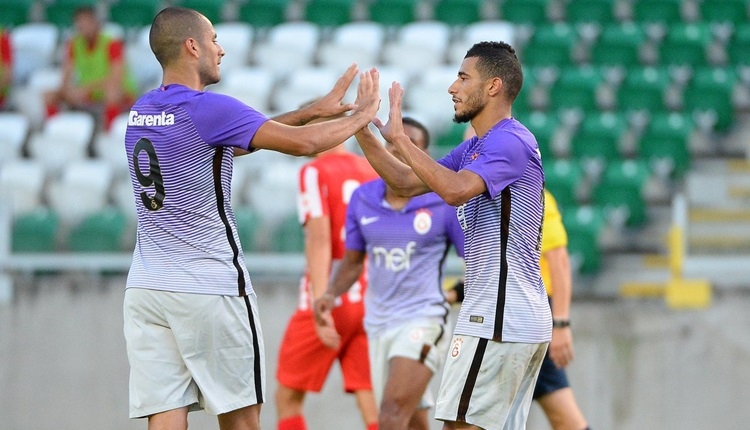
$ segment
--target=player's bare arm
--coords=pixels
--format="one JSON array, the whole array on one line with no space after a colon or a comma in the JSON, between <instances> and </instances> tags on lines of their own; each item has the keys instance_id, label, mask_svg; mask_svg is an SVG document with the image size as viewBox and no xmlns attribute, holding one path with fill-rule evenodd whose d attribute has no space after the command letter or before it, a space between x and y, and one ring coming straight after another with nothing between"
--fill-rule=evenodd
<instances>
[{"instance_id":1,"label":"player's bare arm","mask_svg":"<svg viewBox=\"0 0 750 430\"><path fill-rule=\"evenodd\" d=\"M384 124L377 118L373 121L385 139L394 144L414 173L428 188L436 193L450 205L459 206L474 197L487 191L485 182L479 175L467 170L456 172L441 165L431 158L429 154L415 147L403 130L401 106L403 93L403 89L399 82L394 82L389 90L390 109L388 122Z\"/></svg>"},{"instance_id":2,"label":"player's bare arm","mask_svg":"<svg viewBox=\"0 0 750 430\"><path fill-rule=\"evenodd\" d=\"M378 73L376 69L372 69L360 74L360 79L358 87L357 105L349 116L313 124L298 126L291 126L271 120L260 126L250 145L255 149L269 149L295 156L306 156L313 155L334 147L353 135L360 129L364 127L374 118L379 107L380 100L378 90Z\"/></svg>"},{"instance_id":3,"label":"player's bare arm","mask_svg":"<svg viewBox=\"0 0 750 430\"><path fill-rule=\"evenodd\" d=\"M552 316L554 320L568 320L572 293L572 282L569 255L565 246L545 251L545 257L548 262L553 293L551 297ZM566 367L574 357L573 339L570 327L554 327L552 334L552 339L549 346L550 359L559 367Z\"/></svg>"},{"instance_id":4,"label":"player's bare arm","mask_svg":"<svg viewBox=\"0 0 750 430\"><path fill-rule=\"evenodd\" d=\"M345 293L358 279L364 267L364 263L366 256L365 252L353 250L347 250L343 259L328 288L324 294L315 300L313 305L315 316L317 323L322 325L328 322L326 315L329 315L334 306L335 298Z\"/></svg>"}]
</instances>

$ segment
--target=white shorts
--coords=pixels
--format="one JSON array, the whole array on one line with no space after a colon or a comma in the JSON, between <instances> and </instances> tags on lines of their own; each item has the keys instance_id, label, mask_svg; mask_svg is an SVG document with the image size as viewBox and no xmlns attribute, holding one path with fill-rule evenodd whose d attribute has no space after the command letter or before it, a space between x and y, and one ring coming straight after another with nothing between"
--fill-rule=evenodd
<instances>
[{"instance_id":1,"label":"white shorts","mask_svg":"<svg viewBox=\"0 0 750 430\"><path fill-rule=\"evenodd\" d=\"M130 368L130 418L139 418L189 405L191 411L205 409L208 413L216 415L264 402L265 396L265 368L263 339L255 294L242 297L177 293L136 288L130 288L125 291L124 306L124 331Z\"/></svg>"},{"instance_id":2,"label":"white shorts","mask_svg":"<svg viewBox=\"0 0 750 430\"><path fill-rule=\"evenodd\" d=\"M439 319L421 319L420 320L410 321L387 330L376 336L368 337L368 344L373 391L378 405L380 404L388 376L390 359L397 357L403 357L421 362L435 374L442 364L444 358L448 335L445 331L445 324ZM432 392L426 390L418 407L420 409L433 407L434 403Z\"/></svg>"},{"instance_id":3,"label":"white shorts","mask_svg":"<svg viewBox=\"0 0 750 430\"><path fill-rule=\"evenodd\" d=\"M437 402L435 418L439 420L461 422L471 424L487 430L518 429L525 429L527 419L536 381L548 343L537 344L497 342L472 336L454 335L449 350L442 378Z\"/></svg>"}]
</instances>

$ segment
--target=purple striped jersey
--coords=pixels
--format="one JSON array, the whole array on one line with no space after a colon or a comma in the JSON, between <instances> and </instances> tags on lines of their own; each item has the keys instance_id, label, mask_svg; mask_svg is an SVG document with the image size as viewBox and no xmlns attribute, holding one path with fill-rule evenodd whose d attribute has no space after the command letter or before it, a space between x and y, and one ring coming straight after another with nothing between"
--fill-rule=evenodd
<instances>
[{"instance_id":1,"label":"purple striped jersey","mask_svg":"<svg viewBox=\"0 0 750 430\"><path fill-rule=\"evenodd\" d=\"M391 209L385 201L385 183L381 178L362 185L353 192L347 212L346 227L346 249L364 251L368 256L368 287L365 297L365 328L369 335L376 335L381 331L410 320L421 318L446 318L449 310L442 288L442 269L450 244L454 245L459 255L463 256L463 233L458 223L455 210L434 193L414 197L399 211Z\"/></svg>"},{"instance_id":2,"label":"purple striped jersey","mask_svg":"<svg viewBox=\"0 0 750 430\"><path fill-rule=\"evenodd\" d=\"M167 85L151 91L142 96L130 110L125 142L137 211L137 238L126 288L134 287L177 292L239 296L250 294L252 287L240 245L230 198L233 157L233 147L249 150L251 141L259 127L267 120L265 116L231 97L207 92L196 91L180 85Z\"/></svg>"},{"instance_id":3,"label":"purple striped jersey","mask_svg":"<svg viewBox=\"0 0 750 430\"><path fill-rule=\"evenodd\" d=\"M544 177L537 141L527 128L513 118L502 120L481 137L474 137L460 144L439 162L453 171L465 169L478 174L486 184L487 191L473 198L457 208L458 219L465 234L465 252L466 274L465 297L458 316L455 333L506 342L541 343L550 341L552 326L550 309L539 266L544 199L543 194Z\"/></svg>"}]
</instances>

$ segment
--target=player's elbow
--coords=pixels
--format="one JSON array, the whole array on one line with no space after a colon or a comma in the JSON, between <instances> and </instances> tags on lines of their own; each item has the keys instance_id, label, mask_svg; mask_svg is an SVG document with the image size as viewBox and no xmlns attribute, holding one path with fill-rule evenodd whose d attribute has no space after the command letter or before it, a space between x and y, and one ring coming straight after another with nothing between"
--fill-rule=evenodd
<instances>
[{"instance_id":1,"label":"player's elbow","mask_svg":"<svg viewBox=\"0 0 750 430\"><path fill-rule=\"evenodd\" d=\"M440 195L443 199L448 205L457 207L467 202L471 197L467 195L461 190L452 190Z\"/></svg>"}]
</instances>

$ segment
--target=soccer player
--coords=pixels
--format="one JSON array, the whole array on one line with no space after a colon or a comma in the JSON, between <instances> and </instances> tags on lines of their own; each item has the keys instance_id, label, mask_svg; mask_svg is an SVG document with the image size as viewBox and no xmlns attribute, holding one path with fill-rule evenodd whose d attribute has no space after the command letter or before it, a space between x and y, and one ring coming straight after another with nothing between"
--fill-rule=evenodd
<instances>
[{"instance_id":1,"label":"soccer player","mask_svg":"<svg viewBox=\"0 0 750 430\"><path fill-rule=\"evenodd\" d=\"M375 179L377 175L364 157L349 152L343 143L321 153L301 168L299 178L298 213L305 232L306 271L301 281L298 305L287 326L278 356L276 403L279 430L303 430L307 428L303 413L303 405L306 392L320 392L335 360L339 362L343 375L345 392L355 393L358 406L368 430L377 428L377 408L372 391L368 354L367 337L363 327L364 305L362 299L368 282L361 269L355 287L341 299L333 311L328 325L316 324L312 309L313 301L325 292L332 268L339 264L345 253L344 244L346 210L352 194L360 184Z\"/></svg>"},{"instance_id":2,"label":"soccer player","mask_svg":"<svg viewBox=\"0 0 750 430\"><path fill-rule=\"evenodd\" d=\"M358 139L367 158L382 178L401 195L416 195L433 191L455 208L465 236L466 284L464 301L459 312L442 378L436 406L436 418L444 422L444 428L520 429L525 427L534 387L541 363L551 337L552 318L539 267L544 199L543 188L544 178L538 146L533 134L511 116L512 103L522 87L523 78L521 66L512 47L504 42L479 42L469 49L459 69L457 78L448 90L453 99L456 122L470 122L479 136L462 142L447 155L437 162L414 146L404 132L401 116L402 87L394 82L389 90L390 106L389 121L385 124L374 120L384 138L395 145L405 164L388 153L376 139Z\"/></svg>"},{"instance_id":3,"label":"soccer player","mask_svg":"<svg viewBox=\"0 0 750 430\"><path fill-rule=\"evenodd\" d=\"M203 91L206 86L220 81L220 62L224 54L210 20L192 9L168 7L156 15L150 30L150 46L163 69L162 85L142 96L131 109L125 140L138 215L137 240L124 294L124 331L130 367L130 418L148 417L148 429L187 429L188 411L202 409L218 417L219 429L259 429L260 405L266 400L263 340L259 323L257 299L244 260L230 199L233 157L263 148L295 155L311 155L334 147L374 119L379 103L376 69L360 74L356 107L340 102L357 73L355 65L350 67L327 95L311 106L270 119L231 97ZM351 115L319 124L302 125L316 118L333 116L352 109Z\"/></svg>"},{"instance_id":4,"label":"soccer player","mask_svg":"<svg viewBox=\"0 0 750 430\"><path fill-rule=\"evenodd\" d=\"M431 377L442 366L447 344L446 326L449 308L442 290L442 268L449 246L453 244L461 256L463 252L463 235L454 210L434 193L413 197L400 197L381 178L363 185L354 192L347 214L346 233L346 255L326 293L315 302L316 317L324 323L337 298L355 285L367 257L368 287L365 299L365 326L368 336L373 387L379 404L379 425L383 430L429 429L428 409L434 405L431 394L427 389ZM429 133L423 125L410 118L404 118L404 130L416 147L427 153ZM398 157L393 144L387 143L388 150ZM357 134L373 135L366 127Z\"/></svg>"},{"instance_id":5,"label":"soccer player","mask_svg":"<svg viewBox=\"0 0 750 430\"><path fill-rule=\"evenodd\" d=\"M10 33L7 29L0 27L0 110L4 109L6 99L10 92L13 82L13 51L10 38Z\"/></svg>"}]
</instances>

